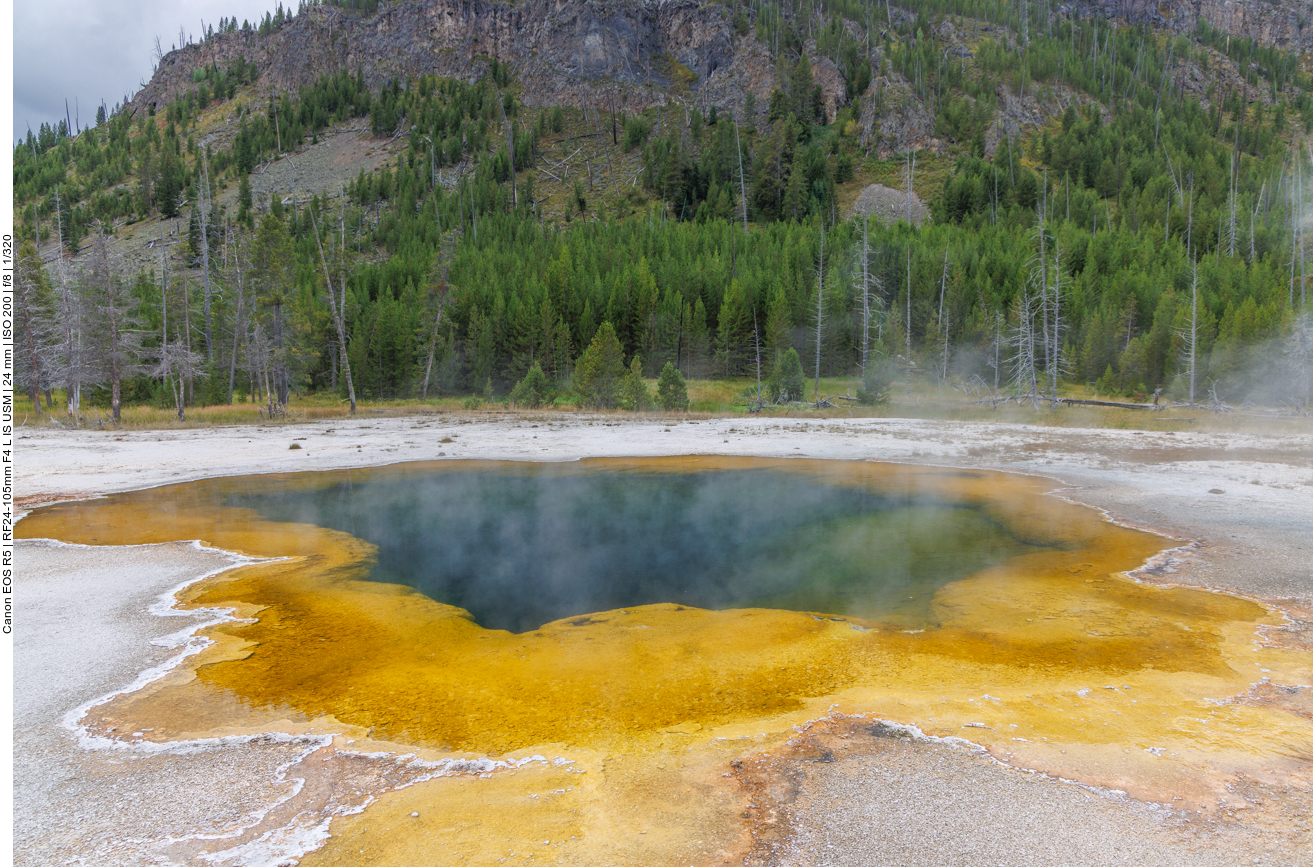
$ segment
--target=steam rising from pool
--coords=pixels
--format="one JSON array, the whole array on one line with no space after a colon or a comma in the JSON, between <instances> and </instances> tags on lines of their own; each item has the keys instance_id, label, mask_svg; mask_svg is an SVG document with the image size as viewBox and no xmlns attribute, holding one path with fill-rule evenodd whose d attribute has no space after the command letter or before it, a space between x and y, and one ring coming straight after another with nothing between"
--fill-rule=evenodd
<instances>
[{"instance_id":1,"label":"steam rising from pool","mask_svg":"<svg viewBox=\"0 0 1313 867\"><path fill-rule=\"evenodd\" d=\"M660 602L717 610L759 607L857 616L922 626L931 625L930 599L941 586L1041 546L1020 538L977 507L908 485L891 488L856 482L837 468L833 473L802 473L780 468L660 470L613 466L583 470L577 465L485 465L463 469L423 470L407 474L352 474L330 487L235 495L228 502L251 508L269 519L312 524L344 531L378 546L378 559L370 574L372 580L409 585L436 600L465 609L484 627L523 633L555 620Z\"/></svg>"}]
</instances>

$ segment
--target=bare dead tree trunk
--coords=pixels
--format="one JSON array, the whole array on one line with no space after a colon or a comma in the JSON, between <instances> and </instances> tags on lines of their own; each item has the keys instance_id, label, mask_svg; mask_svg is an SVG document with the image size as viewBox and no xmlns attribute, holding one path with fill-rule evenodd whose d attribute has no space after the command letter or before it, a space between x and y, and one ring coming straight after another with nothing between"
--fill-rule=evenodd
<instances>
[{"instance_id":1,"label":"bare dead tree trunk","mask_svg":"<svg viewBox=\"0 0 1313 867\"><path fill-rule=\"evenodd\" d=\"M824 306L823 285L825 232L822 220L820 243L820 253L817 264L816 336L815 374L814 399L819 402L819 384L823 334Z\"/></svg>"},{"instance_id":2,"label":"bare dead tree trunk","mask_svg":"<svg viewBox=\"0 0 1313 867\"><path fill-rule=\"evenodd\" d=\"M235 380L238 352L239 337L245 333L244 286L244 275L241 267L240 246L234 252L234 262L237 272L237 283L238 295L233 328L233 344L229 367L229 372L227 394L229 405L233 404L234 400Z\"/></svg>"},{"instance_id":3,"label":"bare dead tree trunk","mask_svg":"<svg viewBox=\"0 0 1313 867\"><path fill-rule=\"evenodd\" d=\"M1051 387L1052 406L1057 409L1058 385L1065 366L1062 350L1061 287L1062 278L1060 244L1055 237L1055 258L1053 270L1053 284L1052 288L1053 310L1052 348L1049 357L1052 368Z\"/></svg>"},{"instance_id":4,"label":"bare dead tree trunk","mask_svg":"<svg viewBox=\"0 0 1313 867\"><path fill-rule=\"evenodd\" d=\"M510 182L513 208L518 204L518 199L516 193L516 178L513 130L505 110L503 98L498 94L498 100L506 130L510 168ZM590 190L591 188L591 168L590 170Z\"/></svg>"},{"instance_id":5,"label":"bare dead tree trunk","mask_svg":"<svg viewBox=\"0 0 1313 867\"><path fill-rule=\"evenodd\" d=\"M284 316L284 305L280 297L274 304L274 325L273 380L276 391L277 402L280 408L285 408L289 401L290 395L288 366L286 362Z\"/></svg>"},{"instance_id":6,"label":"bare dead tree trunk","mask_svg":"<svg viewBox=\"0 0 1313 867\"><path fill-rule=\"evenodd\" d=\"M1300 304L1301 308L1306 307L1307 284L1305 264L1306 260L1304 253L1304 223L1303 214L1305 190L1302 184L1302 168L1301 169L1301 179L1299 192L1300 198L1300 247L1301 269ZM1313 158L1313 146L1306 142L1311 156ZM1302 155L1300 161L1302 167Z\"/></svg>"},{"instance_id":7,"label":"bare dead tree trunk","mask_svg":"<svg viewBox=\"0 0 1313 867\"><path fill-rule=\"evenodd\" d=\"M432 369L435 358L437 339L446 299L445 294L440 299L434 320L433 329L429 342L422 395L422 399L426 399L430 381Z\"/></svg>"},{"instance_id":8,"label":"bare dead tree trunk","mask_svg":"<svg viewBox=\"0 0 1313 867\"><path fill-rule=\"evenodd\" d=\"M275 402L273 389L271 387L269 372L270 364L266 361L262 366L263 378L263 386L267 403L267 417L272 419L275 413Z\"/></svg>"},{"instance_id":9,"label":"bare dead tree trunk","mask_svg":"<svg viewBox=\"0 0 1313 867\"><path fill-rule=\"evenodd\" d=\"M27 390L38 418L42 413L40 399L41 383L46 379L45 364L43 359L46 328L49 324L40 309L40 257L38 248L34 260L30 262L20 254L16 275L14 296L16 325L22 342L21 351L26 356L27 378Z\"/></svg>"},{"instance_id":10,"label":"bare dead tree trunk","mask_svg":"<svg viewBox=\"0 0 1313 867\"><path fill-rule=\"evenodd\" d=\"M1191 311L1187 329L1184 335L1189 382L1189 402L1192 406L1195 402L1196 386L1196 376L1198 337L1198 261L1192 261L1191 302Z\"/></svg>"},{"instance_id":11,"label":"bare dead tree trunk","mask_svg":"<svg viewBox=\"0 0 1313 867\"><path fill-rule=\"evenodd\" d=\"M122 380L138 372L139 346L139 334L134 328L135 322L131 313L133 303L128 288L115 273L110 261L107 236L102 223L96 223L95 257L90 277L94 300L92 313L95 326L96 364L101 374L109 380L111 395L111 412L115 423L121 422L122 392Z\"/></svg>"},{"instance_id":12,"label":"bare dead tree trunk","mask_svg":"<svg viewBox=\"0 0 1313 867\"><path fill-rule=\"evenodd\" d=\"M356 399L346 343L344 307L346 300L346 284L345 263L343 263L341 278L341 297L337 296L327 264L313 208L309 208L318 250L326 282L326 291L329 299L330 311L337 332L339 353L348 390L350 412L354 415L357 409ZM343 243L342 254L345 258L344 215L341 223L343 234Z\"/></svg>"},{"instance_id":13,"label":"bare dead tree trunk","mask_svg":"<svg viewBox=\"0 0 1313 867\"><path fill-rule=\"evenodd\" d=\"M1257 218L1258 212L1260 210L1266 189L1266 179L1261 189L1259 196L1255 201L1253 211L1251 212L1250 233L1250 249L1249 262L1252 264L1256 258L1255 226Z\"/></svg>"},{"instance_id":14,"label":"bare dead tree trunk","mask_svg":"<svg viewBox=\"0 0 1313 867\"><path fill-rule=\"evenodd\" d=\"M1039 304L1042 329L1042 342L1045 376L1051 377L1049 303L1049 297L1045 218L1043 206L1041 204L1037 218L1036 228L1039 244L1038 273Z\"/></svg>"},{"instance_id":15,"label":"bare dead tree trunk","mask_svg":"<svg viewBox=\"0 0 1313 867\"><path fill-rule=\"evenodd\" d=\"M191 342L192 331L190 323L190 304L189 281L184 277L182 282L183 294L183 351L189 355L192 351ZM189 372L184 375L186 400L188 405L194 406L194 390L191 376Z\"/></svg>"},{"instance_id":16,"label":"bare dead tree trunk","mask_svg":"<svg viewBox=\"0 0 1313 867\"><path fill-rule=\"evenodd\" d=\"M35 246L39 255L40 252L40 207L39 203L33 203L34 223L34 230ZM35 144L33 144L33 158L36 159Z\"/></svg>"},{"instance_id":17,"label":"bare dead tree trunk","mask_svg":"<svg viewBox=\"0 0 1313 867\"><path fill-rule=\"evenodd\" d=\"M913 190L913 166L914 154L909 147L907 162L907 184L906 207L906 220L911 225L911 209Z\"/></svg>"},{"instance_id":18,"label":"bare dead tree trunk","mask_svg":"<svg viewBox=\"0 0 1313 867\"><path fill-rule=\"evenodd\" d=\"M1227 247L1227 255L1233 258L1236 254L1236 208L1237 181L1236 177L1238 169L1234 152L1231 157L1229 176Z\"/></svg>"},{"instance_id":19,"label":"bare dead tree trunk","mask_svg":"<svg viewBox=\"0 0 1313 867\"><path fill-rule=\"evenodd\" d=\"M447 283L450 269L450 250L444 250L443 266L438 280L437 297L438 304L429 341L422 394L422 398L426 400L434 361L438 336L444 310L449 294Z\"/></svg>"},{"instance_id":20,"label":"bare dead tree trunk","mask_svg":"<svg viewBox=\"0 0 1313 867\"><path fill-rule=\"evenodd\" d=\"M161 298L162 332L161 339L161 353L159 371L169 388L175 403L175 411L179 422L185 421L185 406L184 395L180 387L176 387L173 379L172 362L173 355L169 341L168 272L163 233L161 229L160 238Z\"/></svg>"},{"instance_id":21,"label":"bare dead tree trunk","mask_svg":"<svg viewBox=\"0 0 1313 867\"><path fill-rule=\"evenodd\" d=\"M912 301L912 274L910 250L910 242L907 248L906 312L905 343L905 357L908 391L911 392L911 376L912 370L911 339L912 319L911 315Z\"/></svg>"},{"instance_id":22,"label":"bare dead tree trunk","mask_svg":"<svg viewBox=\"0 0 1313 867\"><path fill-rule=\"evenodd\" d=\"M74 319L75 315L75 300L68 284L67 277L64 267L64 251L62 229L62 211L60 190L57 186L54 190L57 252L56 265L60 281L60 316L62 325L66 402L66 408L69 415L75 415L79 407L80 387Z\"/></svg>"},{"instance_id":23,"label":"bare dead tree trunk","mask_svg":"<svg viewBox=\"0 0 1313 867\"><path fill-rule=\"evenodd\" d=\"M1011 341L1015 353L1011 360L1013 368L1012 381L1019 395L1028 396L1033 407L1037 407L1039 401L1038 382L1035 360L1035 334L1034 330L1035 300L1028 285L1023 284L1023 289L1016 302L1017 325L1013 330Z\"/></svg>"},{"instance_id":24,"label":"bare dead tree trunk","mask_svg":"<svg viewBox=\"0 0 1313 867\"><path fill-rule=\"evenodd\" d=\"M757 313L755 309L753 311L753 320L754 326L753 337L755 356L756 388L756 405L758 410L762 407L763 399L761 380L761 343L759 334Z\"/></svg>"},{"instance_id":25,"label":"bare dead tree trunk","mask_svg":"<svg viewBox=\"0 0 1313 867\"><path fill-rule=\"evenodd\" d=\"M464 226L464 211L463 180L463 169L461 169L458 174L456 185L460 223L463 232Z\"/></svg>"},{"instance_id":26,"label":"bare dead tree trunk","mask_svg":"<svg viewBox=\"0 0 1313 867\"><path fill-rule=\"evenodd\" d=\"M995 333L993 343L993 355L992 366L994 370L994 382L993 393L996 400L999 391L1002 366L1001 351L1003 342L1002 333L1004 322L1002 311L995 311Z\"/></svg>"},{"instance_id":27,"label":"bare dead tree trunk","mask_svg":"<svg viewBox=\"0 0 1313 867\"><path fill-rule=\"evenodd\" d=\"M445 296L439 302L438 309L434 319L433 332L430 338L427 356L424 381L422 391L422 399L427 399L427 394L430 382L432 369L435 357L437 339L443 311L445 304Z\"/></svg>"},{"instance_id":28,"label":"bare dead tree trunk","mask_svg":"<svg viewBox=\"0 0 1313 867\"><path fill-rule=\"evenodd\" d=\"M941 344L940 373L939 377L941 388L944 381L946 381L950 355L949 324L946 319L941 319L940 323L941 339Z\"/></svg>"},{"instance_id":29,"label":"bare dead tree trunk","mask_svg":"<svg viewBox=\"0 0 1313 867\"><path fill-rule=\"evenodd\" d=\"M58 269L60 281L60 309L62 324L62 342L63 346L66 399L66 408L69 415L76 416L80 408L80 390L84 371L81 350L80 322L82 305L73 288L69 284L61 258Z\"/></svg>"},{"instance_id":30,"label":"bare dead tree trunk","mask_svg":"<svg viewBox=\"0 0 1313 867\"><path fill-rule=\"evenodd\" d=\"M867 379L869 363L869 332L871 315L869 269L869 215L863 215L863 237L861 257L862 289L862 330L861 363L863 388L867 385Z\"/></svg>"},{"instance_id":31,"label":"bare dead tree trunk","mask_svg":"<svg viewBox=\"0 0 1313 867\"><path fill-rule=\"evenodd\" d=\"M202 239L202 254L204 297L204 314L206 362L213 362L212 339L212 291L210 274L209 231L210 188L208 170L208 159L203 157L204 172L201 184L199 205L201 209L200 219Z\"/></svg>"},{"instance_id":32,"label":"bare dead tree trunk","mask_svg":"<svg viewBox=\"0 0 1313 867\"><path fill-rule=\"evenodd\" d=\"M1302 180L1302 155L1298 158L1296 190L1298 198L1298 240L1300 292L1301 298L1304 296L1306 284L1306 261L1304 239L1305 234L1304 219L1305 192Z\"/></svg>"},{"instance_id":33,"label":"bare dead tree trunk","mask_svg":"<svg viewBox=\"0 0 1313 867\"><path fill-rule=\"evenodd\" d=\"M276 136L276 143L279 155L282 153L280 128L279 123L279 113L276 100L271 100L271 109L274 115Z\"/></svg>"},{"instance_id":34,"label":"bare dead tree trunk","mask_svg":"<svg viewBox=\"0 0 1313 867\"><path fill-rule=\"evenodd\" d=\"M947 326L944 320L944 304L946 292L946 285L948 274L948 243L946 242L941 275L941 291L938 308L937 322L943 345L943 350L938 378L941 384L947 375Z\"/></svg>"},{"instance_id":35,"label":"bare dead tree trunk","mask_svg":"<svg viewBox=\"0 0 1313 867\"><path fill-rule=\"evenodd\" d=\"M731 109L731 121L734 126L736 138L736 149L738 157L739 175L741 194L742 213L744 230L746 236L747 228L747 220L746 197L739 127Z\"/></svg>"}]
</instances>

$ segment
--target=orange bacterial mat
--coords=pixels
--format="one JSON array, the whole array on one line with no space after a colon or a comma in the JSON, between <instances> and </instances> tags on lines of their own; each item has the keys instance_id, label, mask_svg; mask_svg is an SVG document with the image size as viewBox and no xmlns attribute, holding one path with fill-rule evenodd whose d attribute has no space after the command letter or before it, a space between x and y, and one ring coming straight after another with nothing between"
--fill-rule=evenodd
<instances>
[{"instance_id":1,"label":"orange bacterial mat","mask_svg":"<svg viewBox=\"0 0 1313 867\"><path fill-rule=\"evenodd\" d=\"M698 473L764 468L839 487L923 492L980 510L1013 535L1043 544L935 589L925 625L849 614L752 608L706 610L668 602L581 613L520 634L483 628L467 613L406 587L366 580L376 548L344 532L301 523L278 523L230 503L238 493L323 489L344 483L499 468L495 463L455 462L202 481L38 508L18 525L18 535L99 546L189 540L277 562L245 566L195 585L182 594L185 606L230 607L241 620L209 629L214 645L159 682L91 711L89 723L167 740L262 730L343 732L363 744L413 748L425 756L560 757L571 765L533 765L479 777L443 777L386 795L361 815L336 821L330 843L302 863L352 863L349 853L370 851L368 863L500 863L510 850L567 863L718 863L741 837L741 799L723 774L730 759L779 744L798 725L834 712L864 714L979 743L1014 764L1198 808L1214 805L1233 775L1303 781L1313 749L1313 723L1278 708L1236 701L1257 682L1310 683L1308 655L1264 645L1263 630L1281 623L1280 612L1235 595L1138 583L1125 575L1173 542L1108 522L1097 512L1048 495L1055 483L1025 476L860 462L685 457L593 460L555 467L556 472ZM412 811L425 817L405 839L382 831Z\"/></svg>"}]
</instances>

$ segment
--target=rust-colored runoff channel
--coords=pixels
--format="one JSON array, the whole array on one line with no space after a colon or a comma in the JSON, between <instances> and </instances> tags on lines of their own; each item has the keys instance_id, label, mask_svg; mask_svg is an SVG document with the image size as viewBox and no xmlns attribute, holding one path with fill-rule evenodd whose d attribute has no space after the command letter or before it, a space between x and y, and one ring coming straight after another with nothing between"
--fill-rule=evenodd
<instances>
[{"instance_id":1,"label":"rust-colored runoff channel","mask_svg":"<svg viewBox=\"0 0 1313 867\"><path fill-rule=\"evenodd\" d=\"M252 495L285 495L474 471L502 472L525 465L455 462L195 482L38 509L19 524L19 536L108 546L188 539L276 562L239 568L188 589L184 605L232 607L241 620L210 629L216 644L161 681L91 711L99 730L148 731L158 741L262 730L339 731L359 749L397 748L434 759L449 756L549 759L485 774L445 776L385 794L361 814L334 821L331 841L301 863L450 863L498 863L510 853L569 863L716 863L743 843L744 796L726 770L730 759L779 746L795 725L833 713L863 714L917 726L929 734L967 737L1014 764L1197 808L1212 805L1230 777L1281 778L1302 774L1313 751L1313 724L1281 709L1232 702L1258 681L1309 682L1308 656L1263 645L1261 631L1281 617L1256 602L1220 593L1142 585L1123 575L1172 543L1104 520L1097 512L1044 495L1054 484L1025 476L858 462L689 457L593 460L551 467L554 474L694 474L763 470L838 489L902 496L910 492L976 511L1024 543L1016 555L936 587L918 615L740 608L713 610L668 602L578 613L520 633L481 627L468 613L405 586L368 579L377 547L348 533L311 524L273 521L234 503Z\"/></svg>"}]
</instances>

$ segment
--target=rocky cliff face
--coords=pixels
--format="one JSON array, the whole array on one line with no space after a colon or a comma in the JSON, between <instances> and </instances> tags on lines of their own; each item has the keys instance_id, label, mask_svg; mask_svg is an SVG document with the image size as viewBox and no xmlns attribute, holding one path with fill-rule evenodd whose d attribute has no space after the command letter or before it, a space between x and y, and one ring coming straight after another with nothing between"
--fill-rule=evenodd
<instances>
[{"instance_id":1,"label":"rocky cliff face","mask_svg":"<svg viewBox=\"0 0 1313 867\"><path fill-rule=\"evenodd\" d=\"M244 32L221 34L204 44L188 46L167 55L149 84L132 99L132 109L162 104L191 88L193 69L208 64L228 65L241 54L260 71L259 87L271 91L293 90L331 71L360 69L375 90L392 79L428 74L468 79L481 75L493 57L515 69L527 106L562 104L634 111L676 100L730 111L742 119L749 93L755 97L757 126L764 128L770 92L777 86L775 66L764 48L750 36L736 38L726 6L692 0L525 0L513 3L496 0L414 0L385 8L370 16L351 15L331 6L310 6L276 33L264 37ZM1152 24L1174 32L1191 32L1201 19L1226 32L1293 50L1313 50L1313 0L1076 0L1053 10L1063 17L1097 16ZM881 151L932 145L932 118L918 117L898 75L878 83L899 106L899 118L882 118ZM842 76L831 60L818 54L811 45L808 52L830 118L849 101ZM867 114L863 139L869 139L871 120Z\"/></svg>"},{"instance_id":2,"label":"rocky cliff face","mask_svg":"<svg viewBox=\"0 0 1313 867\"><path fill-rule=\"evenodd\" d=\"M1307 0L1147 0L1085 0L1060 6L1056 10L1059 15L1100 15L1107 18L1121 18L1137 23L1149 23L1180 33L1192 32L1200 19L1228 34L1253 38L1263 45L1301 52L1313 49L1313 2Z\"/></svg>"},{"instance_id":3,"label":"rocky cliff face","mask_svg":"<svg viewBox=\"0 0 1313 867\"><path fill-rule=\"evenodd\" d=\"M310 7L275 34L263 37L243 32L220 34L205 44L189 46L166 55L149 84L132 99L132 108L161 104L192 87L191 74L198 66L231 63L240 54L260 70L259 85L272 90L294 89L332 71L361 69L372 88L391 80L429 73L467 79L480 75L491 57L512 66L524 88L523 99L528 106L558 103L639 109L675 98L740 110L747 91L754 92L761 112L774 85L774 68L752 38L736 39L725 6L685 0L533 0L513 5L485 0L418 0L384 9L371 16L353 16L329 6ZM827 59L817 58L814 64L831 114L846 102L842 78Z\"/></svg>"},{"instance_id":4,"label":"rocky cliff face","mask_svg":"<svg viewBox=\"0 0 1313 867\"><path fill-rule=\"evenodd\" d=\"M1187 0L1175 4L1176 18L1180 18L1184 24L1192 12L1207 21L1214 27L1231 34L1252 37L1262 44L1289 50L1306 51L1313 48L1313 27L1306 26L1313 18L1313 2L1283 2L1275 0Z\"/></svg>"}]
</instances>

